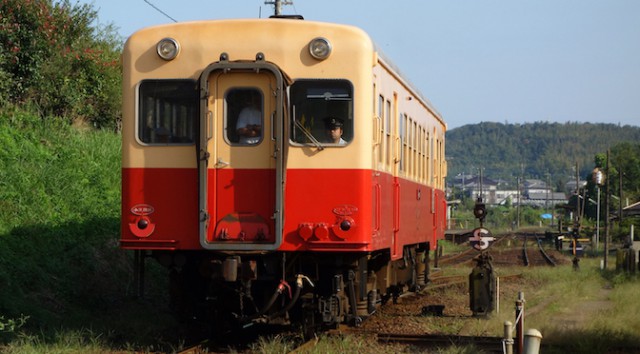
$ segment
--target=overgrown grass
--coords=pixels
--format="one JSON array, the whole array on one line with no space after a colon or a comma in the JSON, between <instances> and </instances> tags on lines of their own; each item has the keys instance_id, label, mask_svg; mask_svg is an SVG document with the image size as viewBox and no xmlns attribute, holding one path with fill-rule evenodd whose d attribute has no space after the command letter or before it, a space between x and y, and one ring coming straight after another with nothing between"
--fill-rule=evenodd
<instances>
[{"instance_id":1,"label":"overgrown grass","mask_svg":"<svg viewBox=\"0 0 640 354\"><path fill-rule=\"evenodd\" d=\"M98 296L86 296L88 291L100 291L103 295L112 292L108 284L121 268L112 264L119 259L115 254L118 236L120 149L120 138L113 133L98 131L80 131L56 119L41 120L28 113L17 111L0 115L0 179L0 283L3 292L0 298L0 309L6 316L17 316L24 312L30 316L30 323L57 321L55 317L68 309L67 300L72 298L86 302L102 302ZM76 311L68 311L67 317Z\"/></svg>"},{"instance_id":2,"label":"overgrown grass","mask_svg":"<svg viewBox=\"0 0 640 354\"><path fill-rule=\"evenodd\" d=\"M165 284L156 280L148 281L147 301L132 301L131 262L127 253L118 249L120 200L120 137L115 133L75 127L54 119L43 121L26 111L0 112L0 222L0 328L0 351L11 353L65 352L70 353L106 353L118 351L177 351L183 343L175 340L180 335L171 331L177 327L167 310ZM464 326L479 335L501 335L504 321L513 321L513 307L518 291L525 291L526 308L533 311L526 317L526 327L539 329L544 335L545 352L553 352L553 345L570 343L572 352L604 352L602 348L639 345L640 321L640 303L636 301L640 286L637 276L599 270L599 259L584 259L578 272L570 266L551 268L540 267L523 270L498 269L499 274L524 273L515 287L503 287L500 312L487 320L476 320L472 325L435 318L428 319L430 326L437 326L441 333L454 333ZM364 353L411 352L413 348L386 346L382 349L365 336L322 336L310 353L342 352ZM292 349L299 339L264 338L252 347L252 352L281 353ZM444 243L445 254L465 250L469 246ZM472 353L474 348L443 349L441 353ZM465 304L468 300L464 285L456 291ZM584 308L588 303L607 304L602 309ZM575 329L570 325L573 317L585 322ZM452 269L455 274L468 274L469 269ZM575 317L582 310L589 316ZM566 352L566 346L555 352Z\"/></svg>"},{"instance_id":3,"label":"overgrown grass","mask_svg":"<svg viewBox=\"0 0 640 354\"><path fill-rule=\"evenodd\" d=\"M28 354L51 353L77 353L100 354L112 353L113 351L109 349L101 335L87 330L73 331L62 333L57 333L52 342L46 342L42 340L42 337L33 335L22 334L9 345L1 348L3 353L12 354Z\"/></svg>"},{"instance_id":4,"label":"overgrown grass","mask_svg":"<svg viewBox=\"0 0 640 354\"><path fill-rule=\"evenodd\" d=\"M490 320L483 324L479 323L476 329L477 335L501 335L505 320L515 323L514 310L518 292L523 291L525 300L525 328L537 328L543 335L544 353L606 353L612 348L633 348L640 351L640 305L636 300L640 290L640 283L638 275L628 275L610 270L600 270L600 258L583 258L577 271L570 265L551 267L518 268L522 273L521 286L504 287L510 289L501 293L500 314L494 314Z\"/></svg>"},{"instance_id":5,"label":"overgrown grass","mask_svg":"<svg viewBox=\"0 0 640 354\"><path fill-rule=\"evenodd\" d=\"M515 302L519 292L523 292L525 299L525 329L536 328L543 334L542 353L600 353L637 352L640 348L640 304L636 300L640 290L640 275L630 275L608 270L600 270L600 260L586 258L581 261L580 269L576 271L569 265L554 267L509 267L495 270L501 275L523 273L519 280L504 281L501 287L500 310L487 318L451 317L439 317L421 318L408 316L405 321L407 327L421 326L423 333L459 334L463 329L466 335L491 336L500 337L503 333L505 320L515 323ZM376 346L375 340L364 340L360 337L346 335L344 339L354 350L348 351L365 353L380 352L418 352L417 348ZM315 348L311 349L307 353L342 352L341 342L343 338L321 337ZM446 296L459 298L461 303L467 304L468 299L467 284L446 289ZM478 353L477 349L469 346L454 346L435 351L439 353ZM446 274L458 274L461 268L446 268Z\"/></svg>"},{"instance_id":6,"label":"overgrown grass","mask_svg":"<svg viewBox=\"0 0 640 354\"><path fill-rule=\"evenodd\" d=\"M456 254L465 251L469 249L468 243L464 243L460 244L445 240L438 241L438 245L442 247L443 253L443 255Z\"/></svg>"},{"instance_id":7,"label":"overgrown grass","mask_svg":"<svg viewBox=\"0 0 640 354\"><path fill-rule=\"evenodd\" d=\"M118 248L120 201L120 136L116 133L72 126L55 118L42 120L35 114L19 110L6 109L0 113L0 235L0 320L3 325L0 331L0 343L17 342L1 351L22 352L41 352L41 346L76 340L83 349L77 352L91 351L97 339L118 345L124 345L145 331L158 331L148 337L156 339L165 334L161 332L161 324L169 322L166 315L152 303L131 303L131 263L129 255ZM114 328L123 332L111 332Z\"/></svg>"},{"instance_id":8,"label":"overgrown grass","mask_svg":"<svg viewBox=\"0 0 640 354\"><path fill-rule=\"evenodd\" d=\"M371 353L388 354L403 352L405 348L401 345L380 347L375 340L372 341L370 336L352 335L334 335L330 336L322 335L316 338L314 345L297 350L297 353L304 354L346 353L367 354ZM271 354L289 353L296 348L295 342L288 338L277 336L275 337L263 338L251 348L252 353Z\"/></svg>"},{"instance_id":9,"label":"overgrown grass","mask_svg":"<svg viewBox=\"0 0 640 354\"><path fill-rule=\"evenodd\" d=\"M72 125L56 118L40 119L38 114L4 107L0 115L0 197L0 320L0 352L25 353L58 352L83 353L87 352L102 353L120 351L172 351L180 347L185 334L176 332L177 324L168 309L166 274L155 262L147 262L145 299L135 299L132 278L132 255L119 249L120 207L121 136L113 132Z\"/></svg>"},{"instance_id":10,"label":"overgrown grass","mask_svg":"<svg viewBox=\"0 0 640 354\"><path fill-rule=\"evenodd\" d=\"M112 132L75 128L62 121L54 118L42 120L30 113L17 110L10 112L3 112L0 116L0 143L3 147L0 151L0 234L5 234L17 227L24 227L36 225L59 225L65 223L82 221L92 218L115 219L119 214L120 182L120 137Z\"/></svg>"}]
</instances>

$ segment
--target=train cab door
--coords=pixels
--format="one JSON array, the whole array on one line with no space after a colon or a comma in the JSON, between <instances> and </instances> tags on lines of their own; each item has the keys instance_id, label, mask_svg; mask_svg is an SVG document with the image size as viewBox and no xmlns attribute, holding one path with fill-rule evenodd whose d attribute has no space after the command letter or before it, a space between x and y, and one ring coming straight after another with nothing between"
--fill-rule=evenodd
<instances>
[{"instance_id":1,"label":"train cab door","mask_svg":"<svg viewBox=\"0 0 640 354\"><path fill-rule=\"evenodd\" d=\"M214 250L273 250L279 247L282 239L283 155L283 109L284 95L283 76L277 67L263 61L250 62L221 62L210 65L201 76L200 87L202 93L198 156L200 228L200 242L203 248Z\"/></svg>"}]
</instances>

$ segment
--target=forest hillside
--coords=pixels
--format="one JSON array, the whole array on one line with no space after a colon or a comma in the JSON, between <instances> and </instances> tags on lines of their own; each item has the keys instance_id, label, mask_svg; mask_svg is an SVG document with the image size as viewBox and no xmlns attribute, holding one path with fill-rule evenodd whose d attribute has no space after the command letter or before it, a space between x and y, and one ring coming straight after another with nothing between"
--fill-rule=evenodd
<instances>
[{"instance_id":1,"label":"forest hillside","mask_svg":"<svg viewBox=\"0 0 640 354\"><path fill-rule=\"evenodd\" d=\"M481 167L484 176L494 179L514 180L518 177L529 179L534 178L546 180L550 178L557 185L575 177L575 165L579 168L581 179L595 168L595 155L606 153L606 150L622 143L640 144L640 127L634 126L599 123L557 123L541 122L522 124L507 124L487 122L477 124L467 125L448 131L446 137L446 157L448 161L448 180L452 181L456 175L463 173L476 175Z\"/></svg>"}]
</instances>

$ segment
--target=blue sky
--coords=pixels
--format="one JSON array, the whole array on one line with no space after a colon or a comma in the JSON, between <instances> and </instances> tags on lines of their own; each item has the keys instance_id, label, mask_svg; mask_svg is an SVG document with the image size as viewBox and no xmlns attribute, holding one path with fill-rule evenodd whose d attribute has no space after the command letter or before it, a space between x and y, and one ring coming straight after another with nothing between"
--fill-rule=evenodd
<instances>
[{"instance_id":1,"label":"blue sky","mask_svg":"<svg viewBox=\"0 0 640 354\"><path fill-rule=\"evenodd\" d=\"M358 26L367 31L385 53L434 105L441 113L451 129L467 124L483 122L520 123L547 122L590 122L640 126L640 0L414 0L410 1L354 0L295 0L293 5L283 7L283 14L299 14L310 20L342 23ZM263 4L265 0L147 0L178 21L209 19L267 17L273 13L273 6ZM100 24L114 24L124 38L139 29L172 21L143 0L75 0L80 3L91 3L98 11Z\"/></svg>"}]
</instances>

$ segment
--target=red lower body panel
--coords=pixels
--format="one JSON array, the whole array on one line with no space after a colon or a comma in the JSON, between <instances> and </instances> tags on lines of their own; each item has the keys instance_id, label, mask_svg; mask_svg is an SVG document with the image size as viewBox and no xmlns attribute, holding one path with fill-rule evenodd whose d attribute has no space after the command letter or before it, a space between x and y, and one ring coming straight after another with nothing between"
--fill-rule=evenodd
<instances>
[{"instance_id":1,"label":"red lower body panel","mask_svg":"<svg viewBox=\"0 0 640 354\"><path fill-rule=\"evenodd\" d=\"M198 236L198 178L196 169L126 168L122 168L122 194L121 247L127 249L164 249L168 250L183 249L200 249L200 244ZM136 236L135 232L143 232L153 226L153 232L142 237ZM142 229L139 222L146 218L147 226Z\"/></svg>"},{"instance_id":2,"label":"red lower body panel","mask_svg":"<svg viewBox=\"0 0 640 354\"><path fill-rule=\"evenodd\" d=\"M437 240L442 238L444 233L446 204L443 191L435 190L417 183L370 170L322 169L291 169L286 172L283 211L284 221L281 251L359 252L390 249L393 260L402 257L403 246L428 242L433 250ZM200 249L198 198L198 177L195 169L125 168L122 171L122 230L121 247L128 249L176 250ZM279 207L275 205L275 175L273 170L224 170L210 170L207 203L211 218L207 236L212 242L274 242L276 230L272 217Z\"/></svg>"}]
</instances>

